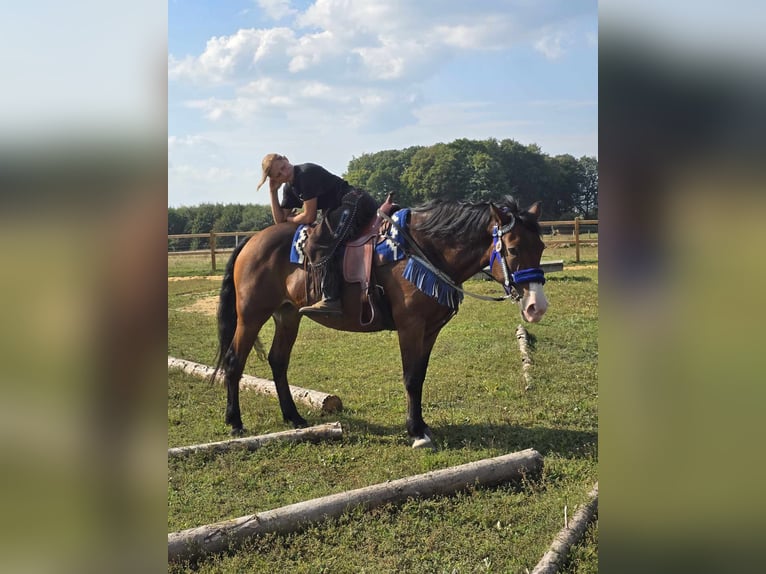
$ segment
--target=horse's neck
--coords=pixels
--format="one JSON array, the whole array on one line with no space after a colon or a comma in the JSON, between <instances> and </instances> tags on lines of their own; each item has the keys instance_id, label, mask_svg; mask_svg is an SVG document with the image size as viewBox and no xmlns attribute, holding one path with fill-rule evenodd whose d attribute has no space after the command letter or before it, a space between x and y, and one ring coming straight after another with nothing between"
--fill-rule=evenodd
<instances>
[{"instance_id":1,"label":"horse's neck","mask_svg":"<svg viewBox=\"0 0 766 574\"><path fill-rule=\"evenodd\" d=\"M461 283L479 272L489 261L487 253L491 240L488 236L486 245L473 245L462 242L458 239L453 245L448 245L442 240L437 240L413 230L412 237L423 250L430 262L442 271L446 273L457 283Z\"/></svg>"}]
</instances>

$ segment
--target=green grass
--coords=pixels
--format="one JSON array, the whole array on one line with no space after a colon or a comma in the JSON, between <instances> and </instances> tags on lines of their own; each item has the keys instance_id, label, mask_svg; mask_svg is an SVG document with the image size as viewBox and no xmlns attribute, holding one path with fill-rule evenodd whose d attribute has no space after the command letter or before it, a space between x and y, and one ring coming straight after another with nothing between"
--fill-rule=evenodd
<instances>
[{"instance_id":1,"label":"green grass","mask_svg":"<svg viewBox=\"0 0 766 574\"><path fill-rule=\"evenodd\" d=\"M200 572L521 572L533 568L563 524L563 508L567 504L571 518L597 479L597 370L598 270L592 267L549 274L545 289L551 306L541 324L525 325L533 339L533 388L525 392L515 328L521 321L517 309L509 303L493 303L467 298L456 317L443 329L433 351L424 388L423 409L438 448L435 452L410 449L404 426L405 401L396 333L351 334L328 330L304 318L288 372L292 384L340 395L346 410L333 417L298 406L311 425L339 419L344 427L344 439L322 444L270 445L258 451L198 455L168 462L168 530L173 531L258 512L316 497L534 447L545 457L545 468L539 481L487 489L480 488L430 500L412 500L401 506L387 506L368 513L358 511L290 536L264 536L229 554L208 558L196 566ZM227 439L229 429L223 422L225 389L179 372L169 372L168 444L174 446ZM216 295L220 282L204 279L168 282L169 327L168 354L211 365L216 350L215 317L182 310L198 299ZM245 391L241 395L242 417L250 435L285 430L276 399ZM580 574L597 571L597 527L593 526L563 571ZM251 355L245 372L271 379L269 367ZM474 292L495 293L496 285L472 280L464 286ZM260 335L267 348L274 330L270 321ZM188 565L171 565L172 572L188 571ZM546 259L562 258L546 251Z\"/></svg>"},{"instance_id":2,"label":"green grass","mask_svg":"<svg viewBox=\"0 0 766 574\"><path fill-rule=\"evenodd\" d=\"M189 276L201 276L221 274L229 257L229 253L216 255L216 271L212 271L211 258L210 254L204 255L200 254L190 255L178 255L168 256L168 277Z\"/></svg>"}]
</instances>

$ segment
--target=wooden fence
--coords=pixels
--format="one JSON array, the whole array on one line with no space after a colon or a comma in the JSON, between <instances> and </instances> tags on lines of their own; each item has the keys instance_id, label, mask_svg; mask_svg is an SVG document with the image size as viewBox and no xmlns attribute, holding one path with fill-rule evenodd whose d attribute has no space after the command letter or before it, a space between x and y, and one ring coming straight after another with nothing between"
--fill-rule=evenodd
<instances>
[{"instance_id":1,"label":"wooden fence","mask_svg":"<svg viewBox=\"0 0 766 574\"><path fill-rule=\"evenodd\" d=\"M168 257L210 254L212 270L217 271L216 255L231 252L236 244L246 237L254 235L259 231L215 232L208 233L168 235ZM580 262L580 247L582 243L595 244L599 243L597 237L584 240L582 228L590 229L598 226L598 220L575 219L564 221L541 221L540 224L544 234L546 246L568 245L575 244L575 261ZM221 247L220 238L235 238L231 247ZM179 245L186 241L197 248L178 249ZM571 233L562 233L562 230L567 230L571 228ZM206 247L199 248L198 242Z\"/></svg>"}]
</instances>

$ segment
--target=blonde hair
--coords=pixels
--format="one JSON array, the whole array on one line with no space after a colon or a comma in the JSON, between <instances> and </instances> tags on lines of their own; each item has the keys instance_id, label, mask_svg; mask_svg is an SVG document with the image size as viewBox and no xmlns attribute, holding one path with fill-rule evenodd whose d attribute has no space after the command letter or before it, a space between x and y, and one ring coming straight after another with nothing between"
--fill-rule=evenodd
<instances>
[{"instance_id":1,"label":"blonde hair","mask_svg":"<svg viewBox=\"0 0 766 574\"><path fill-rule=\"evenodd\" d=\"M265 156L262 160L262 178L259 183L256 189L257 191L264 184L269 175L272 165L275 160L286 160L287 158L282 155L274 153L270 153Z\"/></svg>"}]
</instances>

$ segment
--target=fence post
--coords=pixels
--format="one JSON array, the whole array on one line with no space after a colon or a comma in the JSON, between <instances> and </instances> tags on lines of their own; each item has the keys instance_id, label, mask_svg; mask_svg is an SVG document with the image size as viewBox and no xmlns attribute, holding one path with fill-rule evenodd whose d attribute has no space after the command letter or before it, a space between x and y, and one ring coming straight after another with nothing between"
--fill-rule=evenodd
<instances>
[{"instance_id":1,"label":"fence post","mask_svg":"<svg viewBox=\"0 0 766 574\"><path fill-rule=\"evenodd\" d=\"M580 218L579 216L575 218L574 225L575 242L576 252L576 262L579 263L580 261L580 232L579 230Z\"/></svg>"},{"instance_id":2,"label":"fence post","mask_svg":"<svg viewBox=\"0 0 766 574\"><path fill-rule=\"evenodd\" d=\"M210 242L211 255L212 271L215 272L216 270L216 262L215 253L216 243L215 234L212 230L210 233L210 237L209 244Z\"/></svg>"}]
</instances>

